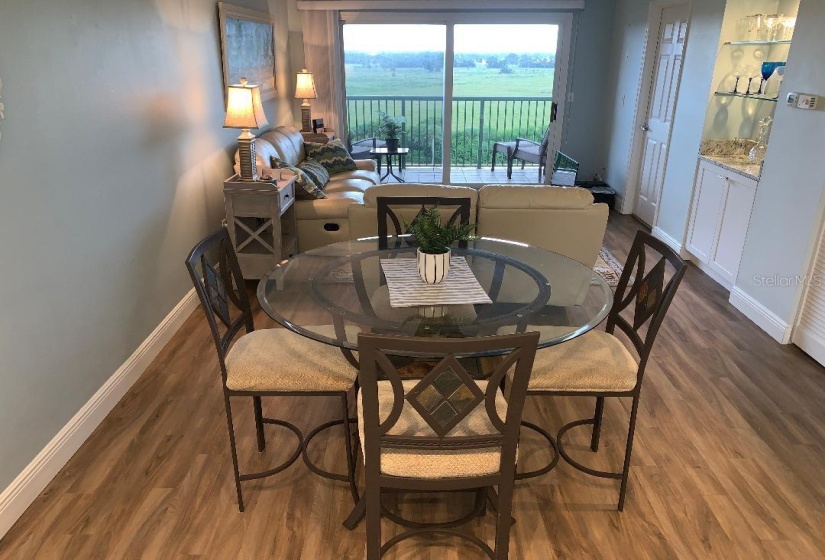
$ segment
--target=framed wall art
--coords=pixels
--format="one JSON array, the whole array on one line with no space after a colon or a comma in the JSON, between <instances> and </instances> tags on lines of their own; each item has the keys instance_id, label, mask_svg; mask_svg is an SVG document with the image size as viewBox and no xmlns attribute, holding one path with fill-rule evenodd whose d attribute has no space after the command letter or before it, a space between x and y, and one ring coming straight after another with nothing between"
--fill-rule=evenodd
<instances>
[{"instance_id":1,"label":"framed wall art","mask_svg":"<svg viewBox=\"0 0 825 560\"><path fill-rule=\"evenodd\" d=\"M252 10L219 1L218 8L224 88L230 85L240 83L241 78L247 78L250 84L260 85L261 99L265 100L274 98L276 94L276 73L273 20L269 13Z\"/></svg>"}]
</instances>

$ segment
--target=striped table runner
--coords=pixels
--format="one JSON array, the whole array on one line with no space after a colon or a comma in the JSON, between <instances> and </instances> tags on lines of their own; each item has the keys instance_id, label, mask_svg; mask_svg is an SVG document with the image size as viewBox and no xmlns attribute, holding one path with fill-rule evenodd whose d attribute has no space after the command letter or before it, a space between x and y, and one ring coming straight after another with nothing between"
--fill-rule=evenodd
<instances>
[{"instance_id":1,"label":"striped table runner","mask_svg":"<svg viewBox=\"0 0 825 560\"><path fill-rule=\"evenodd\" d=\"M446 280L439 284L433 285L427 284L419 277L416 258L381 259L380 263L387 280L391 307L396 308L422 306L473 304L492 304L491 300L474 275L464 257L452 256L449 273Z\"/></svg>"}]
</instances>

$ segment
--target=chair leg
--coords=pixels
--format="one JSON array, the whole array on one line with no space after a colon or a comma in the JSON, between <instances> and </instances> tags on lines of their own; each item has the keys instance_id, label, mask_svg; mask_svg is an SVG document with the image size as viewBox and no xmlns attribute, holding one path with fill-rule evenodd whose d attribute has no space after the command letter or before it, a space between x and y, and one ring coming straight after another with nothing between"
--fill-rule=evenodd
<instances>
[{"instance_id":1,"label":"chair leg","mask_svg":"<svg viewBox=\"0 0 825 560\"><path fill-rule=\"evenodd\" d=\"M510 532L513 521L511 515L514 482L511 476L499 485L496 513L496 527L495 560L507 560L509 556L509 548Z\"/></svg>"},{"instance_id":2,"label":"chair leg","mask_svg":"<svg viewBox=\"0 0 825 560\"><path fill-rule=\"evenodd\" d=\"M263 418L261 397L257 396L253 396L253 402L254 414L256 426L257 440L257 447L259 452L263 452L265 448L265 439Z\"/></svg>"},{"instance_id":3,"label":"chair leg","mask_svg":"<svg viewBox=\"0 0 825 560\"><path fill-rule=\"evenodd\" d=\"M512 179L512 174L513 160L512 156L508 155L507 166L507 177L508 179Z\"/></svg>"},{"instance_id":4,"label":"chair leg","mask_svg":"<svg viewBox=\"0 0 825 560\"><path fill-rule=\"evenodd\" d=\"M497 152L494 150L492 155L491 168L491 172L494 172L495 170L496 156Z\"/></svg>"},{"instance_id":5,"label":"chair leg","mask_svg":"<svg viewBox=\"0 0 825 560\"><path fill-rule=\"evenodd\" d=\"M377 481L368 481L365 492L366 496L366 556L367 560L380 560L381 556L381 517L380 488Z\"/></svg>"},{"instance_id":6,"label":"chair leg","mask_svg":"<svg viewBox=\"0 0 825 560\"><path fill-rule=\"evenodd\" d=\"M598 451L604 408L604 397L597 397L596 402L596 407L594 413L594 422L590 446L592 451L594 452Z\"/></svg>"},{"instance_id":7,"label":"chair leg","mask_svg":"<svg viewBox=\"0 0 825 560\"><path fill-rule=\"evenodd\" d=\"M236 489L239 511L244 512L244 504L242 494L240 475L237 453L231 409L229 395L225 393L224 396L226 413L228 425L229 436L231 455L233 466Z\"/></svg>"},{"instance_id":8,"label":"chair leg","mask_svg":"<svg viewBox=\"0 0 825 560\"><path fill-rule=\"evenodd\" d=\"M343 423L347 461L350 490L355 504L359 502L359 494L356 481L356 459L352 442L352 434L350 429L349 414L349 408L347 392L342 395L342 401Z\"/></svg>"},{"instance_id":9,"label":"chair leg","mask_svg":"<svg viewBox=\"0 0 825 560\"><path fill-rule=\"evenodd\" d=\"M618 511L623 511L626 494L628 477L630 466L633 441L635 433L635 427L637 416L640 395L638 394L633 397L633 401L626 447L624 464L622 474L618 507Z\"/></svg>"}]
</instances>

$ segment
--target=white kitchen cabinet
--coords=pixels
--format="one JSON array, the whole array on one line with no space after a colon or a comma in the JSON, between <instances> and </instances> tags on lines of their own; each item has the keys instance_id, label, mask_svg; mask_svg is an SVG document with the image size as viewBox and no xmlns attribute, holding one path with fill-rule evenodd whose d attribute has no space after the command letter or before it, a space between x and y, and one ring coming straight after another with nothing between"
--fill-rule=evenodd
<instances>
[{"instance_id":1,"label":"white kitchen cabinet","mask_svg":"<svg viewBox=\"0 0 825 560\"><path fill-rule=\"evenodd\" d=\"M730 288L735 280L740 263L756 191L757 181L701 159L696 182L687 242L687 249L715 279Z\"/></svg>"}]
</instances>

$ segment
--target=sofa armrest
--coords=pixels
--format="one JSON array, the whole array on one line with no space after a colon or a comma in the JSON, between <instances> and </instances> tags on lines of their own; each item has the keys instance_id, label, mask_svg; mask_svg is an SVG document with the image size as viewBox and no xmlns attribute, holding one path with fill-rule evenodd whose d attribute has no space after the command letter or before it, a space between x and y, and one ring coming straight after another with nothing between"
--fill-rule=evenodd
<instances>
[{"instance_id":1,"label":"sofa armrest","mask_svg":"<svg viewBox=\"0 0 825 560\"><path fill-rule=\"evenodd\" d=\"M365 160L357 160L355 161L357 168L361 170L365 170L373 172L377 172L377 164L375 160L371 159Z\"/></svg>"}]
</instances>

